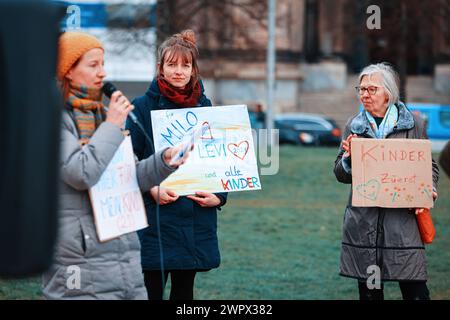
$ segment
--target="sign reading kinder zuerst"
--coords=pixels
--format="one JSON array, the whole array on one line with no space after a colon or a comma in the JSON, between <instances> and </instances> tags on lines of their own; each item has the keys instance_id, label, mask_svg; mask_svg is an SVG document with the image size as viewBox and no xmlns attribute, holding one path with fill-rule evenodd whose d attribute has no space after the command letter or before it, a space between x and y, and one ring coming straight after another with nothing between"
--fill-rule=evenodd
<instances>
[{"instance_id":1,"label":"sign reading kinder zuerst","mask_svg":"<svg viewBox=\"0 0 450 320\"><path fill-rule=\"evenodd\" d=\"M352 180L352 205L361 207L370 206L397 208L433 208L432 161L431 144L430 140L414 139L373 139L353 138L351 146Z\"/></svg>"}]
</instances>

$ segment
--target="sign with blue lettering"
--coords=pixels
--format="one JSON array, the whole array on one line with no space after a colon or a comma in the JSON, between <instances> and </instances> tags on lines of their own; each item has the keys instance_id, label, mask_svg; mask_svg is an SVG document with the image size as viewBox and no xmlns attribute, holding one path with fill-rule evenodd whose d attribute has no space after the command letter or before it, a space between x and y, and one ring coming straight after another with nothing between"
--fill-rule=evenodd
<instances>
[{"instance_id":1,"label":"sign with blue lettering","mask_svg":"<svg viewBox=\"0 0 450 320\"><path fill-rule=\"evenodd\" d=\"M144 228L148 226L144 205L137 179L136 172L135 160L131 142L131 138L127 136L119 147L114 156L97 183L89 191L91 201L93 209L96 227L99 241L104 242L128 233Z\"/></svg>"},{"instance_id":2,"label":"sign with blue lettering","mask_svg":"<svg viewBox=\"0 0 450 320\"><path fill-rule=\"evenodd\" d=\"M194 141L194 148L184 164L160 185L174 191L179 195L195 194L196 191L215 192L227 192L260 190L261 186L248 112L246 105L233 105L231 106L203 107L160 110L151 111L153 134L156 150Z\"/></svg>"}]
</instances>

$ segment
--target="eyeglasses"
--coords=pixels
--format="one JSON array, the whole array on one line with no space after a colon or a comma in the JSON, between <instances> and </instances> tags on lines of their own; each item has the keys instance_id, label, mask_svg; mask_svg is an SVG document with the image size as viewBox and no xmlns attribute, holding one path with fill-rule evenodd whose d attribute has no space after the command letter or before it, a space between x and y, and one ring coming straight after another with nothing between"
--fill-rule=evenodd
<instances>
[{"instance_id":1,"label":"eyeglasses","mask_svg":"<svg viewBox=\"0 0 450 320\"><path fill-rule=\"evenodd\" d=\"M357 94L361 95L360 96L364 95L365 90L366 91L370 94L368 95L375 95L379 87L375 86L363 87L358 86L356 87L355 87Z\"/></svg>"}]
</instances>

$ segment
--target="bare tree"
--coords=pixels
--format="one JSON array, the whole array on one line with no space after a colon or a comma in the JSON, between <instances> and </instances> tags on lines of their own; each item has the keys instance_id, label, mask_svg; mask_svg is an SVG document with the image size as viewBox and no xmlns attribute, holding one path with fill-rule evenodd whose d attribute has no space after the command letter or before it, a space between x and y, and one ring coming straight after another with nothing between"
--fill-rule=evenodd
<instances>
[{"instance_id":1,"label":"bare tree","mask_svg":"<svg viewBox=\"0 0 450 320\"><path fill-rule=\"evenodd\" d=\"M106 40L115 44L110 50L116 54L120 55L132 50L142 54L147 54L149 50L154 50L156 47L155 39L149 35L151 29L155 30L156 18L156 6L148 0L142 0L137 2L129 3L124 2L115 4L109 4L107 7L108 18L107 23L109 30Z\"/></svg>"},{"instance_id":2,"label":"bare tree","mask_svg":"<svg viewBox=\"0 0 450 320\"><path fill-rule=\"evenodd\" d=\"M267 0L224 0L220 1L212 0L159 0L157 6L157 32L158 44L170 35L187 28L194 29L197 34L199 42L206 51L211 50L215 51L241 49L264 49L260 42L253 36L252 31L257 28L265 30L267 27Z\"/></svg>"},{"instance_id":3,"label":"bare tree","mask_svg":"<svg viewBox=\"0 0 450 320\"><path fill-rule=\"evenodd\" d=\"M242 49L246 49L248 57L255 58L254 52L259 50L263 54L266 46L261 43L260 38L254 36L255 30L267 30L267 0L159 0L153 5L147 0L143 0L132 4L122 3L107 6L109 31L108 40L117 44L113 49L116 54L122 54L129 50L154 50L169 36L188 28L195 31L204 56L230 55L235 50L241 51L237 56L241 57ZM148 36L147 30L153 27L156 34L156 40Z\"/></svg>"},{"instance_id":4,"label":"bare tree","mask_svg":"<svg viewBox=\"0 0 450 320\"><path fill-rule=\"evenodd\" d=\"M428 1L414 0L346 0L347 15L346 32L348 38L356 42L348 44L347 51L354 53L350 60L353 65L353 71L359 71L365 64L386 61L392 63L399 71L401 98L406 101L406 74L415 74L432 73L434 64L440 60L437 43L443 39L449 49L450 47L450 36L448 24L450 17L450 0L432 0ZM368 30L364 21L367 17L365 10L369 4L378 5L381 9L381 29Z\"/></svg>"}]
</instances>

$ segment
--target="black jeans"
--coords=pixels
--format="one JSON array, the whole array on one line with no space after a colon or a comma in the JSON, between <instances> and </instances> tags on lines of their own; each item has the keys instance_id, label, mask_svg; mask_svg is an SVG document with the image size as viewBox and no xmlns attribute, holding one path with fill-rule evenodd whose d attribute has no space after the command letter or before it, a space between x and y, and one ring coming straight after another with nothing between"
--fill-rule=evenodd
<instances>
[{"instance_id":1,"label":"black jeans","mask_svg":"<svg viewBox=\"0 0 450 320\"><path fill-rule=\"evenodd\" d=\"M399 284L403 299L404 300L430 300L429 291L426 284L426 281L415 281L413 282L399 281ZM368 289L366 282L358 281L358 284L360 300L384 300L384 286L382 282L380 289Z\"/></svg>"},{"instance_id":2,"label":"black jeans","mask_svg":"<svg viewBox=\"0 0 450 320\"><path fill-rule=\"evenodd\" d=\"M166 283L170 272L171 278L171 285L170 300L193 300L193 291L195 275L197 271L195 270L168 270L164 272L164 285ZM149 300L163 300L163 287L161 270L157 270L155 271L144 271L144 280L148 295Z\"/></svg>"}]
</instances>

